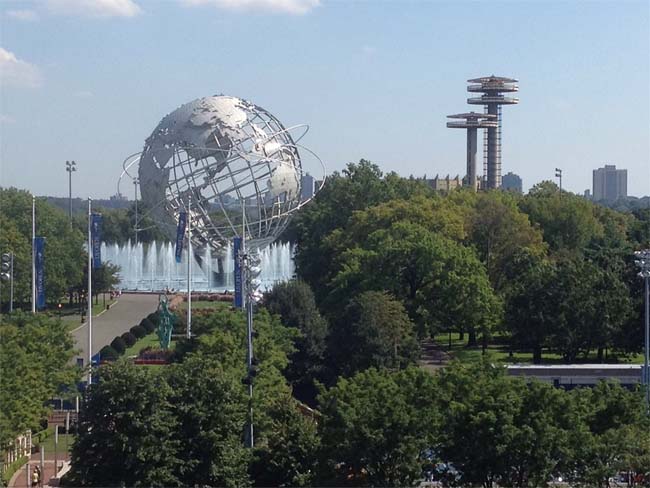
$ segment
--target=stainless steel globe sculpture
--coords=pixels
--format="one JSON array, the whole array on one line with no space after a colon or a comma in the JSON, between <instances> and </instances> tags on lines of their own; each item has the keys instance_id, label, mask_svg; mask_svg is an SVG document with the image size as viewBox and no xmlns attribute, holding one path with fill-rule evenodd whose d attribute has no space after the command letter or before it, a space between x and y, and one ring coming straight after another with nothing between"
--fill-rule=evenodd
<instances>
[{"instance_id":1,"label":"stainless steel globe sculpture","mask_svg":"<svg viewBox=\"0 0 650 488\"><path fill-rule=\"evenodd\" d=\"M297 143L309 129L304 125L286 128L268 111L248 101L235 97L221 95L197 99L183 105L163 118L146 141L143 151L126 159L122 177L136 178L135 165L142 199L152 218L172 239L179 213L187 209L191 223L193 244L203 248L207 247L219 257L234 237L245 236L249 249L259 249L271 243L286 227L292 215L309 200L314 192L304 192L302 188L303 164L299 150L323 166L315 153Z\"/></svg>"}]
</instances>

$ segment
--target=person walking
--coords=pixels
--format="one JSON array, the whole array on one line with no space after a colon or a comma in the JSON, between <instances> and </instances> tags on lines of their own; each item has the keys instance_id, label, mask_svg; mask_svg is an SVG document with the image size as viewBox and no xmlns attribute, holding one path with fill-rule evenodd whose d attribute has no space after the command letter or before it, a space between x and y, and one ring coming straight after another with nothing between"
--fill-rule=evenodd
<instances>
[{"instance_id":1,"label":"person walking","mask_svg":"<svg viewBox=\"0 0 650 488\"><path fill-rule=\"evenodd\" d=\"M32 476L31 481L32 488L36 488L42 486L41 473L40 467L39 466L35 466Z\"/></svg>"}]
</instances>

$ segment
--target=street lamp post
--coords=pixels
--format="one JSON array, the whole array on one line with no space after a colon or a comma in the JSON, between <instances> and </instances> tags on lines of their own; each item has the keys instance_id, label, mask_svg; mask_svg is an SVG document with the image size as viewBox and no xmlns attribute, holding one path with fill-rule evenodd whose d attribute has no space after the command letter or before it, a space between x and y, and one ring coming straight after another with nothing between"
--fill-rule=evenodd
<instances>
[{"instance_id":1,"label":"street lamp post","mask_svg":"<svg viewBox=\"0 0 650 488\"><path fill-rule=\"evenodd\" d=\"M562 195L562 169L558 168L555 168L555 178L556 176L559 180L559 189L560 199Z\"/></svg>"},{"instance_id":2,"label":"street lamp post","mask_svg":"<svg viewBox=\"0 0 650 488\"><path fill-rule=\"evenodd\" d=\"M639 275L644 281L645 320L644 370L643 378L645 385L646 411L650 415L650 370L649 366L650 360L650 286L649 282L650 278L650 249L646 249L639 251L635 251L635 263L640 269Z\"/></svg>"},{"instance_id":3,"label":"street lamp post","mask_svg":"<svg viewBox=\"0 0 650 488\"><path fill-rule=\"evenodd\" d=\"M76 172L76 163L73 159L73 161L66 161L66 170L69 175L69 215L70 223L72 226L72 193L71 186L72 172Z\"/></svg>"}]
</instances>

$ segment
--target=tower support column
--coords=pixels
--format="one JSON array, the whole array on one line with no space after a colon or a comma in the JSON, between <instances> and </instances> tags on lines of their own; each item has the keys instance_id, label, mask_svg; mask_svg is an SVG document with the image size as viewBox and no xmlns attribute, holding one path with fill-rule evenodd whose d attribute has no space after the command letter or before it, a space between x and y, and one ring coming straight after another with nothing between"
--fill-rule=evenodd
<instances>
[{"instance_id":1,"label":"tower support column","mask_svg":"<svg viewBox=\"0 0 650 488\"><path fill-rule=\"evenodd\" d=\"M476 159L477 151L477 128L467 128L467 166L466 173L469 187L471 187L473 191L477 191Z\"/></svg>"}]
</instances>

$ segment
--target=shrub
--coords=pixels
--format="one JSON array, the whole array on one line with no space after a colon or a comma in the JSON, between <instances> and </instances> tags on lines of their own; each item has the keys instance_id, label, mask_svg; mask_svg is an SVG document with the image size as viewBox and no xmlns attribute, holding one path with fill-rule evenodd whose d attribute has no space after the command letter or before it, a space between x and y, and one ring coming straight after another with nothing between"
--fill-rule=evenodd
<instances>
[{"instance_id":1,"label":"shrub","mask_svg":"<svg viewBox=\"0 0 650 488\"><path fill-rule=\"evenodd\" d=\"M155 312L151 313L146 317L146 318L152 322L153 324L157 326L158 325L159 315L158 311Z\"/></svg>"},{"instance_id":2,"label":"shrub","mask_svg":"<svg viewBox=\"0 0 650 488\"><path fill-rule=\"evenodd\" d=\"M151 333L155 331L157 325L147 318L146 318L141 321L140 326L141 326L148 332L146 333Z\"/></svg>"},{"instance_id":3,"label":"shrub","mask_svg":"<svg viewBox=\"0 0 650 488\"><path fill-rule=\"evenodd\" d=\"M114 338L110 345L119 355L123 354L125 351L127 346L125 340L121 337L119 336Z\"/></svg>"},{"instance_id":4,"label":"shrub","mask_svg":"<svg viewBox=\"0 0 650 488\"><path fill-rule=\"evenodd\" d=\"M8 486L10 481L14 474L26 464L29 459L27 455L16 460L8 466L7 470L2 476L3 486Z\"/></svg>"},{"instance_id":5,"label":"shrub","mask_svg":"<svg viewBox=\"0 0 650 488\"><path fill-rule=\"evenodd\" d=\"M140 325L134 325L130 330L131 333L138 339L145 337L147 333L146 329Z\"/></svg>"},{"instance_id":6,"label":"shrub","mask_svg":"<svg viewBox=\"0 0 650 488\"><path fill-rule=\"evenodd\" d=\"M107 345L103 347L100 351L100 360L103 361L111 361L115 360L119 358L119 355L116 350L112 347Z\"/></svg>"},{"instance_id":7,"label":"shrub","mask_svg":"<svg viewBox=\"0 0 650 488\"><path fill-rule=\"evenodd\" d=\"M132 346L136 343L137 339L132 333L127 331L128 332L123 333L121 336L125 343L127 347L131 347Z\"/></svg>"}]
</instances>

